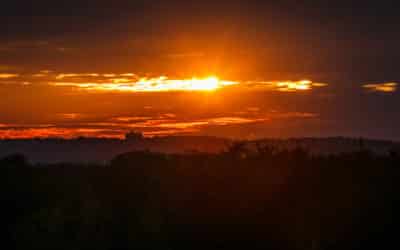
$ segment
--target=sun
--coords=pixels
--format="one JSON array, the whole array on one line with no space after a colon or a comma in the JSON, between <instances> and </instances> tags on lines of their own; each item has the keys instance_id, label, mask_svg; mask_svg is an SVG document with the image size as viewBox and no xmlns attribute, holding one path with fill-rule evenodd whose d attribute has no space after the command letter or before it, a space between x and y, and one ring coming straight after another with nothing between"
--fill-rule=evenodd
<instances>
[{"instance_id":1,"label":"sun","mask_svg":"<svg viewBox=\"0 0 400 250\"><path fill-rule=\"evenodd\" d=\"M187 81L190 86L188 86L188 89L191 90L197 90L202 91L200 90L207 91L213 91L218 89L219 87L220 89L220 82L218 77L214 76L212 76L202 79L192 78L191 80L187 80Z\"/></svg>"}]
</instances>

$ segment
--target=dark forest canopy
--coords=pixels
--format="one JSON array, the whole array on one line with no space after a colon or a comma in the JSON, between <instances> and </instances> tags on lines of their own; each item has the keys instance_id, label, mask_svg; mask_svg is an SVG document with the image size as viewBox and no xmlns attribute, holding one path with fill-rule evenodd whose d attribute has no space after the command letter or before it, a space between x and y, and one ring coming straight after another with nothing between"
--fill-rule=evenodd
<instances>
[{"instance_id":1,"label":"dark forest canopy","mask_svg":"<svg viewBox=\"0 0 400 250\"><path fill-rule=\"evenodd\" d=\"M0 160L1 196L3 201L1 219L3 223L2 234L6 240L3 244L20 249L224 249L236 248L285 249L381 249L398 247L397 230L400 223L398 194L400 190L400 156L394 152L381 156L365 151L328 156L312 155L302 149L278 151L271 147L258 145L257 153L249 154L243 144L238 143L222 154L202 154L170 155L147 152L135 152L119 155L106 165L68 164L32 165L21 155L10 156Z\"/></svg>"},{"instance_id":2,"label":"dark forest canopy","mask_svg":"<svg viewBox=\"0 0 400 250\"><path fill-rule=\"evenodd\" d=\"M138 135L133 134L124 139L88 138L82 137L70 140L58 138L38 139L0 140L0 158L13 154L22 154L26 156L28 160L34 163L58 163L62 162L77 163L99 163L108 162L116 156L125 152L136 151L151 151L151 152L188 154L197 153L220 153L225 151L232 145L236 144L241 141L229 139L207 136L172 136L164 137L144 138ZM400 143L392 141L364 139L360 138L332 137L325 138L310 138L266 139L242 141L245 144L249 151L256 152L258 145L273 147L283 151L284 149L291 150L300 147L306 149L312 154L335 154L363 150L367 150L380 155L384 155L391 151L400 152Z\"/></svg>"}]
</instances>

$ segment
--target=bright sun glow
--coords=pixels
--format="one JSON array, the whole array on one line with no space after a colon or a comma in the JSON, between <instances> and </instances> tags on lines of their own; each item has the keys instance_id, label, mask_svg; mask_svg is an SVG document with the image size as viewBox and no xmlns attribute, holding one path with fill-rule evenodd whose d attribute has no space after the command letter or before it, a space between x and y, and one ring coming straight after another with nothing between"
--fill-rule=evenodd
<instances>
[{"instance_id":1,"label":"bright sun glow","mask_svg":"<svg viewBox=\"0 0 400 250\"><path fill-rule=\"evenodd\" d=\"M213 75L201 78L196 77L179 79L180 78L171 78L163 75L155 77L141 77L132 73L117 74L113 73L102 74L98 73L61 73L53 75L48 75L49 80L48 84L55 86L72 87L84 90L101 92L167 92L181 91L190 92L196 91L205 92L210 92L226 88L234 85L243 89L255 89L284 92L296 92L309 91L315 88L327 86L327 83L320 83L309 80L301 80L295 81L291 80L283 81L231 81L223 80ZM384 88L393 88L393 85L386 84Z\"/></svg>"},{"instance_id":2,"label":"bright sun glow","mask_svg":"<svg viewBox=\"0 0 400 250\"><path fill-rule=\"evenodd\" d=\"M165 76L154 78L141 78L135 81L132 81L128 79L113 79L112 82L106 83L83 83L61 82L55 82L51 85L62 86L74 86L88 90L105 91L120 91L143 92L156 92L179 91L213 91L226 86L238 84L238 82L220 80L217 76L212 76L205 78L178 79L170 79Z\"/></svg>"},{"instance_id":3,"label":"bright sun glow","mask_svg":"<svg viewBox=\"0 0 400 250\"><path fill-rule=\"evenodd\" d=\"M195 89L196 90L214 90L218 88L219 86L219 79L216 77L210 77L202 80L192 79L191 82L191 88Z\"/></svg>"}]
</instances>

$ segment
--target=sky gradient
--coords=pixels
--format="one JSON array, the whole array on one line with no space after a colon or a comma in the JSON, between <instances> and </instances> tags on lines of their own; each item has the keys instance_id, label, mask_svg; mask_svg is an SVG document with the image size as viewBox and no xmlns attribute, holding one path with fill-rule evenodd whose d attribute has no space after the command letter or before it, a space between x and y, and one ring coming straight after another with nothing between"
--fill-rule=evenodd
<instances>
[{"instance_id":1,"label":"sky gradient","mask_svg":"<svg viewBox=\"0 0 400 250\"><path fill-rule=\"evenodd\" d=\"M67 1L63 2L45 1L7 1L0 11L0 121L0 138L64 137L88 136L121 137L130 130L142 131L147 136L182 135L210 135L249 139L264 137L346 136L400 140L400 101L399 84L400 34L397 26L400 20L393 1L361 1L325 3L296 3L292 0L273 3L262 1Z\"/></svg>"}]
</instances>

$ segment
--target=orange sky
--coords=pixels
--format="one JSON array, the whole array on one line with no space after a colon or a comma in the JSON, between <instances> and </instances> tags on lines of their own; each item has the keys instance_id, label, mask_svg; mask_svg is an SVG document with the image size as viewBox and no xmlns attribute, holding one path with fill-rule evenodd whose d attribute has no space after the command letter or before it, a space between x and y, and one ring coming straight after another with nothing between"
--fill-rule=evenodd
<instances>
[{"instance_id":1,"label":"orange sky","mask_svg":"<svg viewBox=\"0 0 400 250\"><path fill-rule=\"evenodd\" d=\"M294 119L305 120L318 119L318 113L276 110L272 107L260 107L259 100L251 101L253 93L284 93L309 92L329 86L325 83L315 83L309 80L287 81L268 81L256 80L240 81L220 79L216 76L179 78L139 76L134 73L59 73L46 70L27 74L3 74L1 89L3 93L8 92L12 101L3 101L3 121L0 127L0 138L58 137L71 138L79 136L110 137L122 138L125 133L132 130L143 132L145 136L185 135L211 134L217 135L219 130L233 130L224 136L236 137L236 131L243 126L258 126L264 124L281 122ZM256 137L256 134L248 133L240 137Z\"/></svg>"},{"instance_id":2,"label":"orange sky","mask_svg":"<svg viewBox=\"0 0 400 250\"><path fill-rule=\"evenodd\" d=\"M335 114L335 109L345 104L336 103L338 90L329 83L316 82L309 80L221 79L216 75L198 76L190 76L186 78L147 75L143 76L130 72L95 72L79 73L42 70L37 72L20 72L2 73L0 78L0 92L3 97L0 101L0 138L62 137L67 138L74 138L79 136L123 138L124 134L130 131L141 131L146 136L191 135L210 135L239 138L306 136L320 136L351 133L340 125L331 115L347 115L346 112ZM359 85L357 92L361 95L372 97L382 94L395 94L397 90L397 83L369 83Z\"/></svg>"},{"instance_id":3,"label":"orange sky","mask_svg":"<svg viewBox=\"0 0 400 250\"><path fill-rule=\"evenodd\" d=\"M381 1L365 1L360 5L354 1L309 2L291 1L207 1L156 0L142 1L53 1L47 0L31 2L15 0L5 2L0 9L0 23L5 24L0 36L0 138L93 136L100 137L121 137L129 130L139 130L147 136L180 135L210 135L241 138L317 136L344 136L400 139L400 93L399 89L400 77L397 66L400 56L399 14L396 8Z\"/></svg>"}]
</instances>

